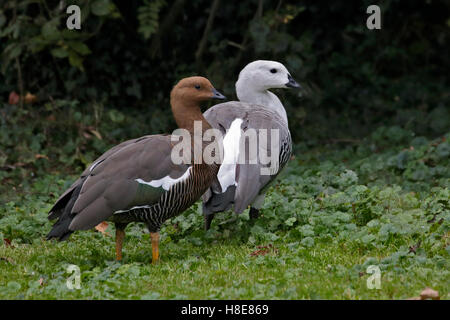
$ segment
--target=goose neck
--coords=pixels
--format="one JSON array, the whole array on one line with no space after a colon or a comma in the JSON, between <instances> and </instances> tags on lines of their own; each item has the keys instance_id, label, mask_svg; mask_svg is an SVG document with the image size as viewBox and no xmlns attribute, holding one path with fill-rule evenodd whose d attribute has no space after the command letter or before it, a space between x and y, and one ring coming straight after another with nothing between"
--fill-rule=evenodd
<instances>
[{"instance_id":1,"label":"goose neck","mask_svg":"<svg viewBox=\"0 0 450 320\"><path fill-rule=\"evenodd\" d=\"M204 117L201 111L199 104L195 102L180 101L179 99L171 99L172 111L176 122L179 128L185 129L192 133L194 132L194 126L202 125L201 126L202 133L211 128L211 126Z\"/></svg>"},{"instance_id":2,"label":"goose neck","mask_svg":"<svg viewBox=\"0 0 450 320\"><path fill-rule=\"evenodd\" d=\"M206 131L212 128L208 122L204 117L201 111L200 107L197 103L182 101L175 99L171 100L172 109L175 120L179 128L187 130L189 133L188 137L190 138L191 150L190 162L193 164L199 164L195 166L200 170L219 170L216 164L205 164L207 163L204 158L204 152L205 148L208 144L203 138Z\"/></svg>"},{"instance_id":3,"label":"goose neck","mask_svg":"<svg viewBox=\"0 0 450 320\"><path fill-rule=\"evenodd\" d=\"M241 86L238 86L239 80L236 86L237 96L239 101L249 103L256 104L267 108L275 112L281 116L283 120L287 123L287 115L283 105L277 96L271 92L267 89L262 89L248 88L247 87L245 91Z\"/></svg>"}]
</instances>

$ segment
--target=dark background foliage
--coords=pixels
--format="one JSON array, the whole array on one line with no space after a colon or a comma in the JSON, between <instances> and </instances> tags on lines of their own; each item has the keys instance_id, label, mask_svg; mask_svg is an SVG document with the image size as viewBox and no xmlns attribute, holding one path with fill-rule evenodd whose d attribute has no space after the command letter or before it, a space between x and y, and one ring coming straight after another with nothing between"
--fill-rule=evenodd
<instances>
[{"instance_id":1,"label":"dark background foliage","mask_svg":"<svg viewBox=\"0 0 450 320\"><path fill-rule=\"evenodd\" d=\"M423 135L435 137L447 131L450 125L449 98L449 4L445 1L378 1L382 14L382 30L366 29L367 9L374 1L282 1L252 0L245 1L165 0L142 1L82 0L70 2L80 5L82 14L82 29L69 31L65 27L67 1L43 0L7 1L0 4L1 100L0 167L41 163L46 171L51 163L69 166L87 164L111 145L126 139L149 133L169 132L176 127L170 112L168 97L171 87L182 77L198 74L206 76L231 99L235 99L234 84L241 69L255 59L277 60L285 64L292 74L305 88L302 92L278 90L289 116L289 124L298 150L325 143L350 143L358 141L381 125L396 125ZM13 90L22 96L32 94L33 104L22 98L18 104L8 104L8 97Z\"/></svg>"}]
</instances>

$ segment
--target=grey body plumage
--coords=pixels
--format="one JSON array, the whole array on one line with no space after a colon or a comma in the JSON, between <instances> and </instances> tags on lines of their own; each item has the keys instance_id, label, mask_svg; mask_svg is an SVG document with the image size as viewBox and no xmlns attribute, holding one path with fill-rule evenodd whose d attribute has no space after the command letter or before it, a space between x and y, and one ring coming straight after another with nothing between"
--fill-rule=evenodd
<instances>
[{"instance_id":1,"label":"grey body plumage","mask_svg":"<svg viewBox=\"0 0 450 320\"><path fill-rule=\"evenodd\" d=\"M278 160L279 164L278 170L273 175L261 175L261 168L268 165L259 164L237 164L237 174L236 179L237 185L217 193L210 188L203 197L203 211L205 215L209 215L229 209L233 206L236 213L240 213L248 207L255 199L259 195L264 194L270 184L284 167L290 158L292 151L292 142L289 130L279 115L273 111L257 105L233 101L216 105L205 112L204 116L213 127L218 128L224 133L226 132L225 128L229 128L234 119L238 118L243 119L241 128L244 132L249 129L255 129L257 133L260 128L267 129L268 139L267 146L263 146L270 151L270 129L276 129L279 133L279 140L278 144L280 147Z\"/></svg>"},{"instance_id":2,"label":"grey body plumage","mask_svg":"<svg viewBox=\"0 0 450 320\"><path fill-rule=\"evenodd\" d=\"M125 224L133 222L145 222L152 232L157 232L164 221L183 211L200 197L214 178L219 166L215 165L174 165L170 159L170 151L172 147L169 136L163 136L155 135L126 141L110 150L96 160L93 165L86 169L78 180L60 197L51 210L49 215L50 219L72 217L68 231L83 230L89 229L106 220L116 223ZM180 178L188 169L191 173L183 180L174 184L166 191L161 187L154 187L140 184L135 180L139 178L147 181L156 180L168 176L174 179ZM122 187L118 191L115 187L116 183ZM145 188L146 192L139 192L139 188ZM65 208L72 201L71 209ZM99 202L103 203L101 207L95 205ZM51 231L49 238L55 237Z\"/></svg>"},{"instance_id":3,"label":"grey body plumage","mask_svg":"<svg viewBox=\"0 0 450 320\"><path fill-rule=\"evenodd\" d=\"M268 90L272 88L299 88L300 86L292 77L284 65L275 61L258 60L250 63L243 68L236 83L236 93L240 101L233 101L217 105L205 112L204 116L213 127L225 132L236 119L243 119L241 127L244 131L250 128L255 130L264 129L268 130L276 128L279 132L279 168L269 175L261 175L261 168L265 166L259 162L255 164L240 164L236 165L235 184L232 189L223 190L217 193L217 188L209 188L203 196L203 211L205 218L205 228L209 229L214 213L224 211L233 208L236 213L240 213L250 206L250 217L257 217L264 200L265 192L289 160L292 152L292 142L286 112L281 102L275 94ZM246 149L240 152L248 153Z\"/></svg>"}]
</instances>

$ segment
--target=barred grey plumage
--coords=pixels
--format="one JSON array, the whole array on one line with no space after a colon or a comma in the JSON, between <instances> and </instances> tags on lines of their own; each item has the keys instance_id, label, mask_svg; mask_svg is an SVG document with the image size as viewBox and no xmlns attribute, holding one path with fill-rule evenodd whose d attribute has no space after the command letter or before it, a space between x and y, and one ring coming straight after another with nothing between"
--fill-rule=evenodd
<instances>
[{"instance_id":1,"label":"barred grey plumage","mask_svg":"<svg viewBox=\"0 0 450 320\"><path fill-rule=\"evenodd\" d=\"M206 165L193 165L192 167L192 174L185 180L172 185L167 192L163 193L159 201L155 204L144 207L122 211L113 215L109 220L116 223L125 224L133 222L143 222L147 224L148 228L151 232L157 232L165 221L175 216L179 213L184 211L206 191L205 183L214 179L217 174L219 166L215 164L209 166L201 171L198 167Z\"/></svg>"}]
</instances>

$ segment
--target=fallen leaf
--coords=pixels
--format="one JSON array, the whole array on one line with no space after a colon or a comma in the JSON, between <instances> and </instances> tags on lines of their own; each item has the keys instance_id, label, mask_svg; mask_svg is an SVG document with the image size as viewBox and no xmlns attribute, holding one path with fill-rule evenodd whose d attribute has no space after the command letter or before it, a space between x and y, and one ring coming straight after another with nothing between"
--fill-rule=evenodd
<instances>
[{"instance_id":1,"label":"fallen leaf","mask_svg":"<svg viewBox=\"0 0 450 320\"><path fill-rule=\"evenodd\" d=\"M13 166L16 167L22 167L26 166L26 163L22 162L16 162L18 163L14 163Z\"/></svg>"},{"instance_id":2,"label":"fallen leaf","mask_svg":"<svg viewBox=\"0 0 450 320\"><path fill-rule=\"evenodd\" d=\"M271 244L267 245L269 246L257 246L257 249L259 250L256 250L250 253L250 256L254 256L265 255L272 252L272 253L277 254L278 254L278 249L276 248Z\"/></svg>"},{"instance_id":3,"label":"fallen leaf","mask_svg":"<svg viewBox=\"0 0 450 320\"><path fill-rule=\"evenodd\" d=\"M99 140L102 140L102 137L100 133L96 130L92 128L89 128L89 132L96 136Z\"/></svg>"},{"instance_id":4,"label":"fallen leaf","mask_svg":"<svg viewBox=\"0 0 450 320\"><path fill-rule=\"evenodd\" d=\"M28 91L24 98L25 103L27 104L31 104L36 102L37 100L37 96L32 94L29 92Z\"/></svg>"},{"instance_id":5,"label":"fallen leaf","mask_svg":"<svg viewBox=\"0 0 450 320\"><path fill-rule=\"evenodd\" d=\"M45 159L49 160L49 158L45 155L40 154L36 154L35 157L37 159Z\"/></svg>"},{"instance_id":6,"label":"fallen leaf","mask_svg":"<svg viewBox=\"0 0 450 320\"><path fill-rule=\"evenodd\" d=\"M92 137L88 132L84 132L82 133L85 138L87 139L91 139Z\"/></svg>"},{"instance_id":7,"label":"fallen leaf","mask_svg":"<svg viewBox=\"0 0 450 320\"><path fill-rule=\"evenodd\" d=\"M16 167L12 165L5 165L1 167L0 168L1 169L7 171L16 169Z\"/></svg>"},{"instance_id":8,"label":"fallen leaf","mask_svg":"<svg viewBox=\"0 0 450 320\"><path fill-rule=\"evenodd\" d=\"M251 254L250 252L250 256L255 256L264 255L268 253L268 251L266 250L257 250L253 251Z\"/></svg>"},{"instance_id":9,"label":"fallen leaf","mask_svg":"<svg viewBox=\"0 0 450 320\"><path fill-rule=\"evenodd\" d=\"M344 293L350 300L352 297L352 293L350 288L347 288L344 292Z\"/></svg>"},{"instance_id":10,"label":"fallen leaf","mask_svg":"<svg viewBox=\"0 0 450 320\"><path fill-rule=\"evenodd\" d=\"M14 260L8 257L0 257L0 260L2 260L14 265L15 264Z\"/></svg>"},{"instance_id":11,"label":"fallen leaf","mask_svg":"<svg viewBox=\"0 0 450 320\"><path fill-rule=\"evenodd\" d=\"M12 105L15 105L19 103L20 98L18 94L14 91L12 91L9 96L9 98L8 103Z\"/></svg>"},{"instance_id":12,"label":"fallen leaf","mask_svg":"<svg viewBox=\"0 0 450 320\"><path fill-rule=\"evenodd\" d=\"M110 236L109 233L106 232L106 230L108 227L108 223L104 221L105 222L102 222L95 227L95 229L104 235Z\"/></svg>"},{"instance_id":13,"label":"fallen leaf","mask_svg":"<svg viewBox=\"0 0 450 320\"><path fill-rule=\"evenodd\" d=\"M446 137L442 137L441 140L442 141L438 141L434 143L431 143L432 146L437 146L442 143L446 141Z\"/></svg>"},{"instance_id":14,"label":"fallen leaf","mask_svg":"<svg viewBox=\"0 0 450 320\"><path fill-rule=\"evenodd\" d=\"M420 296L421 300L430 299L435 300L439 300L440 298L438 291L434 290L430 288L425 288L420 294Z\"/></svg>"},{"instance_id":15,"label":"fallen leaf","mask_svg":"<svg viewBox=\"0 0 450 320\"><path fill-rule=\"evenodd\" d=\"M406 299L409 300L425 300L429 299L436 300L440 300L439 292L427 287L419 294L421 295L417 297L413 297Z\"/></svg>"},{"instance_id":16,"label":"fallen leaf","mask_svg":"<svg viewBox=\"0 0 450 320\"><path fill-rule=\"evenodd\" d=\"M6 238L3 239L3 240L6 247L13 247L12 243L11 245L11 240Z\"/></svg>"}]
</instances>

